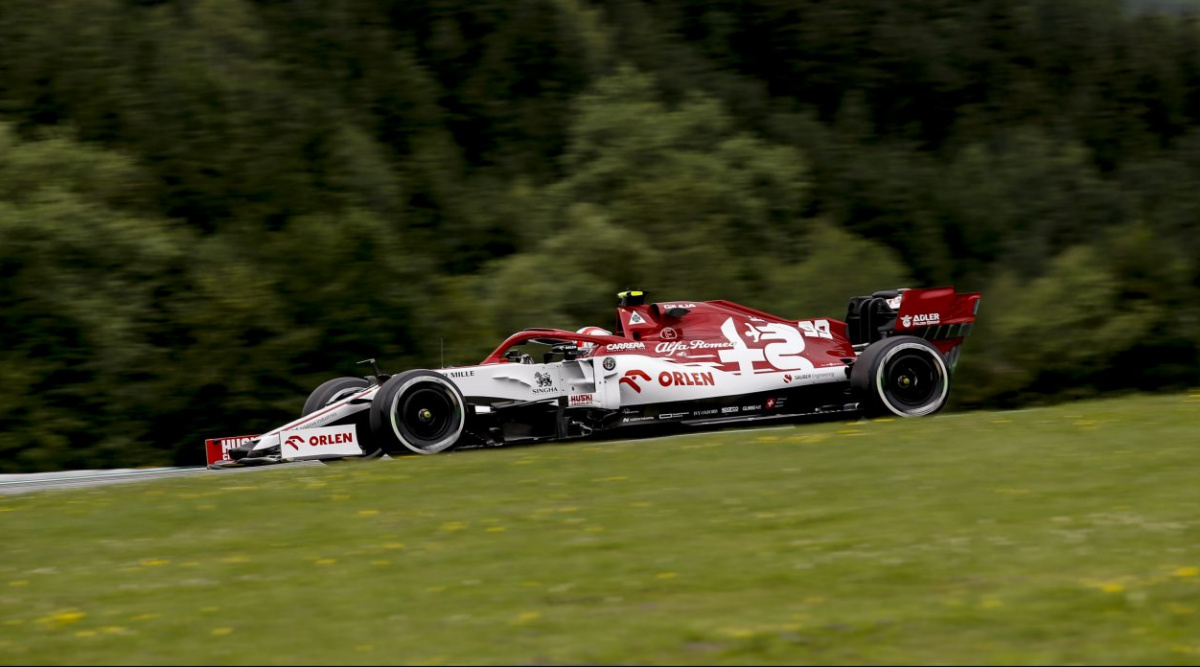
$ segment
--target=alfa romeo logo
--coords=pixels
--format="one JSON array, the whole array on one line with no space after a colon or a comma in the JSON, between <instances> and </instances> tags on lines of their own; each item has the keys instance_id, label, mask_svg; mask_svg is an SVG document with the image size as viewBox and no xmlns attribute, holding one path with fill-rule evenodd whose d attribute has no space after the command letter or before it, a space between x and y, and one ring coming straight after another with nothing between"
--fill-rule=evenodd
<instances>
[{"instance_id":1,"label":"alfa romeo logo","mask_svg":"<svg viewBox=\"0 0 1200 667\"><path fill-rule=\"evenodd\" d=\"M606 357L602 363L604 369L610 371L614 369L616 365L615 358L611 357Z\"/></svg>"}]
</instances>

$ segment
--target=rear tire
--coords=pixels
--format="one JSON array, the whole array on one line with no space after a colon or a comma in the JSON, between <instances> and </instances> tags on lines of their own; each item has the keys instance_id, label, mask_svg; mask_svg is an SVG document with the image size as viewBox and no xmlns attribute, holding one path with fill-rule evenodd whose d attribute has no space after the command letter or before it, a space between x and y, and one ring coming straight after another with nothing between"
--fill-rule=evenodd
<instances>
[{"instance_id":1,"label":"rear tire","mask_svg":"<svg viewBox=\"0 0 1200 667\"><path fill-rule=\"evenodd\" d=\"M441 374L425 370L414 370L399 374L386 381L374 398L370 410L370 426L374 438L388 455L434 454L446 451L455 446L463 436L466 419L466 404L461 392L454 383Z\"/></svg>"},{"instance_id":2,"label":"rear tire","mask_svg":"<svg viewBox=\"0 0 1200 667\"><path fill-rule=\"evenodd\" d=\"M851 387L863 405L865 415L869 417L885 416L916 417L931 415L941 410L948 400L951 376L943 355L934 345L923 339L912 336L897 336L883 339L871 344L858 358L851 370Z\"/></svg>"},{"instance_id":3,"label":"rear tire","mask_svg":"<svg viewBox=\"0 0 1200 667\"><path fill-rule=\"evenodd\" d=\"M333 403L345 398L371 386L370 382L364 378L358 377L339 377L325 382L318 386L309 396L305 402L301 412L301 417L307 416ZM360 446L363 450L363 457L369 459L377 457L381 454L381 450L371 432L365 412L360 412L355 420Z\"/></svg>"}]
</instances>

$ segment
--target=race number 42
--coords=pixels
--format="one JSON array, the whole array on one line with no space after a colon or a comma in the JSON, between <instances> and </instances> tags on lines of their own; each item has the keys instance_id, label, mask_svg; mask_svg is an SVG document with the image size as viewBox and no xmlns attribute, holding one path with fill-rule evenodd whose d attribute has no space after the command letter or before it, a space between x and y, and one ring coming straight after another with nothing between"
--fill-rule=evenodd
<instances>
[{"instance_id":1,"label":"race number 42","mask_svg":"<svg viewBox=\"0 0 1200 667\"><path fill-rule=\"evenodd\" d=\"M733 318L727 318L720 330L733 347L719 350L719 357L723 363L737 363L741 374L754 374L754 362L765 362L776 370L810 370L814 368L813 363L803 355L805 344L804 336L799 328L781 323L772 323L757 325L746 322L746 332L740 332ZM746 341L747 337L753 343L753 347Z\"/></svg>"}]
</instances>

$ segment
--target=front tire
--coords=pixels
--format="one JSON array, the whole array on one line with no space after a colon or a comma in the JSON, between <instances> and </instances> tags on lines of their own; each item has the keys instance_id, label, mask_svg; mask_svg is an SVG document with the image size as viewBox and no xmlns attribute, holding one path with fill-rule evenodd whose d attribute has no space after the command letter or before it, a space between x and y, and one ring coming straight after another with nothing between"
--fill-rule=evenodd
<instances>
[{"instance_id":1,"label":"front tire","mask_svg":"<svg viewBox=\"0 0 1200 667\"><path fill-rule=\"evenodd\" d=\"M454 383L441 374L425 370L414 370L399 374L386 381L374 398L370 410L370 426L375 439L389 455L420 454L434 454L446 451L455 446L463 436L466 419L466 404L461 392Z\"/></svg>"},{"instance_id":2,"label":"front tire","mask_svg":"<svg viewBox=\"0 0 1200 667\"><path fill-rule=\"evenodd\" d=\"M950 385L950 372L942 354L934 345L923 339L912 336L897 336L880 340L868 346L855 363L851 372L851 387L864 406L864 414L869 417L885 416L916 417L931 415L941 410L948 400Z\"/></svg>"},{"instance_id":3,"label":"front tire","mask_svg":"<svg viewBox=\"0 0 1200 667\"><path fill-rule=\"evenodd\" d=\"M301 417L307 416L331 404L346 398L371 386L367 379L359 377L338 377L325 382L318 386L309 396L305 402L301 412ZM363 458L372 459L381 454L381 449L376 443L376 438L372 437L367 420L360 417L364 414L360 413L355 419L360 447L363 449Z\"/></svg>"},{"instance_id":4,"label":"front tire","mask_svg":"<svg viewBox=\"0 0 1200 667\"><path fill-rule=\"evenodd\" d=\"M338 377L325 382L318 386L309 396L305 402L300 416L304 417L336 401L347 397L370 386L370 382L363 378L355 377Z\"/></svg>"}]
</instances>

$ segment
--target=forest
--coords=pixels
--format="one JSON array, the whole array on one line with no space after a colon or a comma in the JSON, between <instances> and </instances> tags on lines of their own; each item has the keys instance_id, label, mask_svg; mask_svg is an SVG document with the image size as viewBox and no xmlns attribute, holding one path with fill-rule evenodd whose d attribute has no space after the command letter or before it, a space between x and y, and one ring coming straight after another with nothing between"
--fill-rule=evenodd
<instances>
[{"instance_id":1,"label":"forest","mask_svg":"<svg viewBox=\"0 0 1200 667\"><path fill-rule=\"evenodd\" d=\"M644 288L656 299L731 299L788 317L843 316L849 297L882 289L946 285L984 293L978 321L956 372L952 409L1013 408L1117 393L1171 391L1200 385L1200 17L1184 3L1135 4L1106 0L64 0L0 2L0 472L203 463L204 438L258 432L293 418L311 389L331 376L364 374L353 362L374 356L386 370L476 363L507 334L525 327L610 326L617 291Z\"/></svg>"}]
</instances>

